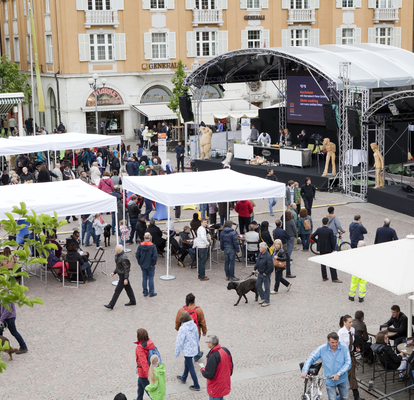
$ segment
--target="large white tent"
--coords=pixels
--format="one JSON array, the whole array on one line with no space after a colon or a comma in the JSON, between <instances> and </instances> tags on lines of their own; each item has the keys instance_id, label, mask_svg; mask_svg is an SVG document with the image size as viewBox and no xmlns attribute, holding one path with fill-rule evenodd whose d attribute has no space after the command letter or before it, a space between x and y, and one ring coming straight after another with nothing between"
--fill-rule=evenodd
<instances>
[{"instance_id":1,"label":"large white tent","mask_svg":"<svg viewBox=\"0 0 414 400\"><path fill-rule=\"evenodd\" d=\"M24 140L28 137L22 137L21 140L11 140L3 138L0 138L0 156L7 156L12 155L25 154L29 152L35 152L47 150L44 144L31 142Z\"/></svg>"},{"instance_id":2,"label":"large white tent","mask_svg":"<svg viewBox=\"0 0 414 400\"><path fill-rule=\"evenodd\" d=\"M326 265L357 276L362 279L364 279L397 295L402 295L414 292L414 270L413 266L414 252L414 235L409 235L407 238L399 240L353 249L348 251L334 252L329 254L312 257L308 260L316 263ZM409 319L411 314L411 303L410 301ZM409 324L409 332L411 332L411 324Z\"/></svg>"},{"instance_id":3,"label":"large white tent","mask_svg":"<svg viewBox=\"0 0 414 400\"><path fill-rule=\"evenodd\" d=\"M213 171L180 173L168 175L141 177L123 177L123 189L140 195L144 197L167 206L168 214L168 222L170 219L170 206L176 206L194 204L202 204L220 202L227 202L239 200L267 198L271 197L280 198L285 198L285 184L243 174L227 169ZM169 275L169 255L167 258L167 275L160 277L163 279L174 279L174 277ZM167 248L169 248L169 235L167 241Z\"/></svg>"},{"instance_id":4,"label":"large white tent","mask_svg":"<svg viewBox=\"0 0 414 400\"><path fill-rule=\"evenodd\" d=\"M42 183L0 186L0 219L7 218L5 212L11 212L12 208L21 202L25 202L27 209L31 209L38 213L53 215L55 210L59 217L71 215L75 215L88 214L102 212L117 212L117 201L115 197L108 194L79 180L70 180L66 181L61 181ZM15 215L17 219L19 215Z\"/></svg>"}]
</instances>

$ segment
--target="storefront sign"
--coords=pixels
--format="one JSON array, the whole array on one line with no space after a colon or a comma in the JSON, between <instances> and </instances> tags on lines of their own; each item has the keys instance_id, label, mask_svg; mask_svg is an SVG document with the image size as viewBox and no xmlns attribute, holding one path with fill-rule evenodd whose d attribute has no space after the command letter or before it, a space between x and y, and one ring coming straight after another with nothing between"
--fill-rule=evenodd
<instances>
[{"instance_id":1,"label":"storefront sign","mask_svg":"<svg viewBox=\"0 0 414 400\"><path fill-rule=\"evenodd\" d=\"M194 100L199 100L202 96L203 100L215 99L218 99L222 97L222 95L218 88L214 87L216 86L209 85L196 90L193 96Z\"/></svg>"},{"instance_id":2,"label":"storefront sign","mask_svg":"<svg viewBox=\"0 0 414 400\"><path fill-rule=\"evenodd\" d=\"M163 102L164 103L169 101L169 97L172 95L169 93L164 89L160 87L154 87L152 88L151 88L142 96L141 103L159 103Z\"/></svg>"},{"instance_id":3,"label":"storefront sign","mask_svg":"<svg viewBox=\"0 0 414 400\"><path fill-rule=\"evenodd\" d=\"M98 106L113 105L117 105L124 104L123 100L119 93L113 89L106 87L101 88L97 89L97 102ZM86 107L95 107L95 92L92 92L87 100Z\"/></svg>"},{"instance_id":4,"label":"storefront sign","mask_svg":"<svg viewBox=\"0 0 414 400\"><path fill-rule=\"evenodd\" d=\"M265 20L265 15L245 15L244 18L246 20Z\"/></svg>"},{"instance_id":5,"label":"storefront sign","mask_svg":"<svg viewBox=\"0 0 414 400\"><path fill-rule=\"evenodd\" d=\"M151 63L147 64L146 63L142 64L142 69L177 69L178 67L178 63ZM186 65L183 65L184 68L186 68Z\"/></svg>"}]
</instances>

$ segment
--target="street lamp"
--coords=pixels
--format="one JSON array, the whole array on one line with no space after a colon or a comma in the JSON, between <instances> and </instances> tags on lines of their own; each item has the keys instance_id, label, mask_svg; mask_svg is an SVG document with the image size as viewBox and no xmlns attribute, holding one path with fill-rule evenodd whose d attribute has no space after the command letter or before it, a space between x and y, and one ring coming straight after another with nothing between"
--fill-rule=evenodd
<instances>
[{"instance_id":1,"label":"street lamp","mask_svg":"<svg viewBox=\"0 0 414 400\"><path fill-rule=\"evenodd\" d=\"M97 91L100 87L98 86L97 81L99 76L95 73L92 77L88 79L88 81L90 88L94 90L95 100L95 109L96 129L96 134L100 133L99 132L98 119L98 112L97 95ZM101 80L102 86L103 88L106 84L106 80L107 79L103 78Z\"/></svg>"}]
</instances>

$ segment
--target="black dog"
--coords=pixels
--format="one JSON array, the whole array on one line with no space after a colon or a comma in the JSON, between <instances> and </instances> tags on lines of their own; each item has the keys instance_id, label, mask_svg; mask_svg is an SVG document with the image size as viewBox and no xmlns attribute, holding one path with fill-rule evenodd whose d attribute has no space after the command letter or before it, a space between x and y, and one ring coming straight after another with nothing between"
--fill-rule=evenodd
<instances>
[{"instance_id":1,"label":"black dog","mask_svg":"<svg viewBox=\"0 0 414 400\"><path fill-rule=\"evenodd\" d=\"M112 226L109 224L107 224L104 228L104 237L105 247L110 246L111 230ZM108 240L108 244L107 246L107 242Z\"/></svg>"},{"instance_id":2,"label":"black dog","mask_svg":"<svg viewBox=\"0 0 414 400\"><path fill-rule=\"evenodd\" d=\"M242 296L246 299L245 303L249 303L248 302L246 295L249 291L251 291L255 293L255 301L258 301L258 292L256 287L256 283L257 279L254 277L249 277L249 278L243 281L239 282L230 282L227 287L228 290L232 290L232 289L236 290L237 294L239 295L239 299L238 300L234 306L238 305L242 297Z\"/></svg>"}]
</instances>

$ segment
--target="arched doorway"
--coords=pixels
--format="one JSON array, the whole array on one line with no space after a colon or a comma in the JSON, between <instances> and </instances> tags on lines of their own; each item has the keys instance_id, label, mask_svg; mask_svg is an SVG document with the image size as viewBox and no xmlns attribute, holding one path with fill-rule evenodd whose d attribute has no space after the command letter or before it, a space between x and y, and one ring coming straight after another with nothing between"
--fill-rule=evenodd
<instances>
[{"instance_id":1,"label":"arched doorway","mask_svg":"<svg viewBox=\"0 0 414 400\"><path fill-rule=\"evenodd\" d=\"M57 111L56 100L53 89L50 88L48 93L50 109L50 127L51 131L58 126L58 118Z\"/></svg>"}]
</instances>

